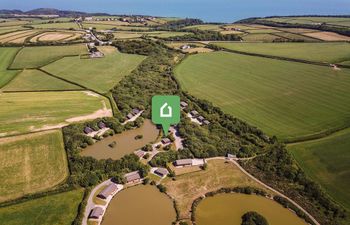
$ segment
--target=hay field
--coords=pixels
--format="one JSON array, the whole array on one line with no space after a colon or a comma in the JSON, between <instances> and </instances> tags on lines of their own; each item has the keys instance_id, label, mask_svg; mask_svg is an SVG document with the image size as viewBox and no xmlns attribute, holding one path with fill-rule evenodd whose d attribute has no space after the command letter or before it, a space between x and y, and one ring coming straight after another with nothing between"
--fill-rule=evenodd
<instances>
[{"instance_id":1,"label":"hay field","mask_svg":"<svg viewBox=\"0 0 350 225\"><path fill-rule=\"evenodd\" d=\"M24 30L20 31L17 31L5 34L0 36L0 43L18 43L16 44L24 43L25 39L33 35L39 31L36 30Z\"/></svg>"},{"instance_id":2,"label":"hay field","mask_svg":"<svg viewBox=\"0 0 350 225\"><path fill-rule=\"evenodd\" d=\"M47 130L51 128L60 127L69 123L69 121L75 121L92 119L105 116L111 116L110 104L107 99L91 93L79 91L71 91L67 92L38 92L16 93L0 93L0 105L2 106L0 109L0 137L15 134L40 130Z\"/></svg>"},{"instance_id":3,"label":"hay field","mask_svg":"<svg viewBox=\"0 0 350 225\"><path fill-rule=\"evenodd\" d=\"M71 29L71 28L75 29L79 29L79 27L76 23L70 22L66 22L68 23L54 23L38 24L32 24L33 27L39 29Z\"/></svg>"},{"instance_id":4,"label":"hay field","mask_svg":"<svg viewBox=\"0 0 350 225\"><path fill-rule=\"evenodd\" d=\"M314 38L316 38L325 41L350 41L350 37L343 35L338 34L333 32L314 32L312 33L305 33L304 35Z\"/></svg>"},{"instance_id":5,"label":"hay field","mask_svg":"<svg viewBox=\"0 0 350 225\"><path fill-rule=\"evenodd\" d=\"M20 48L6 47L4 48L0 48L0 59L1 57L0 64L0 88L1 88L10 81L17 75L19 71L11 70L11 71L6 69L11 65L13 59L17 53L19 49Z\"/></svg>"},{"instance_id":6,"label":"hay field","mask_svg":"<svg viewBox=\"0 0 350 225\"><path fill-rule=\"evenodd\" d=\"M65 180L68 175L68 167L66 154L63 143L63 137L60 130L53 131L50 131L0 139L0 175L2 179L0 186L0 202L20 197L27 194L39 192L52 188Z\"/></svg>"},{"instance_id":7,"label":"hay field","mask_svg":"<svg viewBox=\"0 0 350 225\"><path fill-rule=\"evenodd\" d=\"M106 47L113 50L113 53L107 54L102 58L86 59L82 59L79 57L67 57L57 61L42 68L46 71L68 80L75 82L101 93L106 93L120 81L123 77L127 75L138 66L145 57L143 56L131 54L125 54L117 52L116 48L112 47Z\"/></svg>"},{"instance_id":8,"label":"hay field","mask_svg":"<svg viewBox=\"0 0 350 225\"><path fill-rule=\"evenodd\" d=\"M73 84L60 80L54 77L50 76L45 73L35 69L26 69L21 72L8 84L1 91L36 91L59 90L77 90L82 88Z\"/></svg>"},{"instance_id":9,"label":"hay field","mask_svg":"<svg viewBox=\"0 0 350 225\"><path fill-rule=\"evenodd\" d=\"M248 177L242 172L232 163L225 163L225 160L212 160L208 161L208 166L207 170L185 174L176 177L175 181L167 177L162 183L167 189L167 193L174 198L178 206L180 219L190 218L190 211L192 203L195 199L208 192L216 190L225 187L242 187L249 186L258 188L266 191L263 187Z\"/></svg>"},{"instance_id":10,"label":"hay field","mask_svg":"<svg viewBox=\"0 0 350 225\"><path fill-rule=\"evenodd\" d=\"M83 198L84 189L72 190L74 191L64 192L59 194L51 195L35 199L21 203L1 208L0 209L0 218L3 223L7 225L32 225L36 224L45 225L71 225L73 221L77 215L79 205Z\"/></svg>"},{"instance_id":11,"label":"hay field","mask_svg":"<svg viewBox=\"0 0 350 225\"><path fill-rule=\"evenodd\" d=\"M278 37L272 34L249 34L247 35L242 36L243 40L247 42L271 42L276 39L280 37Z\"/></svg>"},{"instance_id":12,"label":"hay field","mask_svg":"<svg viewBox=\"0 0 350 225\"><path fill-rule=\"evenodd\" d=\"M304 142L288 146L288 149L293 155L305 173L320 184L326 190L328 194L350 211L350 163L349 165L350 157L350 129L346 129L324 138L313 141Z\"/></svg>"},{"instance_id":13,"label":"hay field","mask_svg":"<svg viewBox=\"0 0 350 225\"><path fill-rule=\"evenodd\" d=\"M253 125L257 126L270 135L275 135L281 139L290 141L315 135L333 129L350 125L350 70L345 69L337 70L327 67L269 59L223 52L215 52L190 56L175 68L175 74L183 89L199 98L209 100L224 111L244 120Z\"/></svg>"},{"instance_id":14,"label":"hay field","mask_svg":"<svg viewBox=\"0 0 350 225\"><path fill-rule=\"evenodd\" d=\"M346 43L340 43L335 43L214 43L217 45L228 49L251 53L255 53L276 56L319 62L337 63L345 61L350 60L350 44Z\"/></svg>"},{"instance_id":15,"label":"hay field","mask_svg":"<svg viewBox=\"0 0 350 225\"><path fill-rule=\"evenodd\" d=\"M13 62L11 66L11 69L36 68L43 66L59 59L65 56L71 56L75 55L75 56L83 54L87 54L87 49L85 45L79 44L80 45L60 46L48 46L30 47L26 47L20 50Z\"/></svg>"}]
</instances>

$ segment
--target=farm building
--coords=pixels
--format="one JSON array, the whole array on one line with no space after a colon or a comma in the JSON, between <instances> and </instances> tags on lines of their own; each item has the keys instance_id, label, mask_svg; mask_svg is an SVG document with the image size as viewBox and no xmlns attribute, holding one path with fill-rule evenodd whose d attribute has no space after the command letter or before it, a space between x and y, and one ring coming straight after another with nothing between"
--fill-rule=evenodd
<instances>
[{"instance_id":1,"label":"farm building","mask_svg":"<svg viewBox=\"0 0 350 225\"><path fill-rule=\"evenodd\" d=\"M141 111L139 109L135 108L132 110L132 114L135 115L136 115Z\"/></svg>"},{"instance_id":2,"label":"farm building","mask_svg":"<svg viewBox=\"0 0 350 225\"><path fill-rule=\"evenodd\" d=\"M164 138L161 140L162 144L167 145L165 144L170 144L171 142L172 141L168 138Z\"/></svg>"},{"instance_id":3,"label":"farm building","mask_svg":"<svg viewBox=\"0 0 350 225\"><path fill-rule=\"evenodd\" d=\"M118 190L118 188L116 184L113 183L109 185L104 189L97 195L99 198L106 199L111 195L115 194Z\"/></svg>"},{"instance_id":4,"label":"farm building","mask_svg":"<svg viewBox=\"0 0 350 225\"><path fill-rule=\"evenodd\" d=\"M230 154L228 153L226 157L229 159L237 158L236 157L236 155Z\"/></svg>"},{"instance_id":5,"label":"farm building","mask_svg":"<svg viewBox=\"0 0 350 225\"><path fill-rule=\"evenodd\" d=\"M141 180L141 174L140 176L139 171L133 171L135 172L131 172L124 175L125 179L126 179L127 183L133 183L137 182Z\"/></svg>"},{"instance_id":6,"label":"farm building","mask_svg":"<svg viewBox=\"0 0 350 225\"><path fill-rule=\"evenodd\" d=\"M88 21L92 21L93 19L93 17L85 17L85 19L83 20Z\"/></svg>"},{"instance_id":7,"label":"farm building","mask_svg":"<svg viewBox=\"0 0 350 225\"><path fill-rule=\"evenodd\" d=\"M180 105L182 109L187 107L188 105L186 102L182 101L181 100Z\"/></svg>"},{"instance_id":8,"label":"farm building","mask_svg":"<svg viewBox=\"0 0 350 225\"><path fill-rule=\"evenodd\" d=\"M194 117L200 116L199 115L198 111L194 110L193 110L189 113Z\"/></svg>"},{"instance_id":9,"label":"farm building","mask_svg":"<svg viewBox=\"0 0 350 225\"><path fill-rule=\"evenodd\" d=\"M154 173L160 176L160 177L164 177L165 176L169 173L167 169L163 168L159 168L155 170Z\"/></svg>"},{"instance_id":10,"label":"farm building","mask_svg":"<svg viewBox=\"0 0 350 225\"><path fill-rule=\"evenodd\" d=\"M138 150L133 153L140 158L142 158L146 153L146 152L142 150Z\"/></svg>"},{"instance_id":11,"label":"farm building","mask_svg":"<svg viewBox=\"0 0 350 225\"><path fill-rule=\"evenodd\" d=\"M200 122L202 122L206 119L202 116L200 116L196 119Z\"/></svg>"},{"instance_id":12,"label":"farm building","mask_svg":"<svg viewBox=\"0 0 350 225\"><path fill-rule=\"evenodd\" d=\"M207 120L203 120L202 123L205 125L209 125L211 123Z\"/></svg>"},{"instance_id":13,"label":"farm building","mask_svg":"<svg viewBox=\"0 0 350 225\"><path fill-rule=\"evenodd\" d=\"M104 122L100 121L98 124L98 127L101 129L106 128L106 124Z\"/></svg>"},{"instance_id":14,"label":"farm building","mask_svg":"<svg viewBox=\"0 0 350 225\"><path fill-rule=\"evenodd\" d=\"M94 131L93 129L89 127L85 127L84 129L84 133L87 134L88 134Z\"/></svg>"},{"instance_id":15,"label":"farm building","mask_svg":"<svg viewBox=\"0 0 350 225\"><path fill-rule=\"evenodd\" d=\"M90 218L95 219L99 219L101 215L102 217L104 210L100 207L96 207L92 209L90 214L89 217Z\"/></svg>"},{"instance_id":16,"label":"farm building","mask_svg":"<svg viewBox=\"0 0 350 225\"><path fill-rule=\"evenodd\" d=\"M134 115L130 113L125 117L128 119L134 118L133 117Z\"/></svg>"},{"instance_id":17,"label":"farm building","mask_svg":"<svg viewBox=\"0 0 350 225\"><path fill-rule=\"evenodd\" d=\"M192 166L192 159L179 159L181 160L176 160L174 163L175 166Z\"/></svg>"},{"instance_id":18,"label":"farm building","mask_svg":"<svg viewBox=\"0 0 350 225\"><path fill-rule=\"evenodd\" d=\"M189 49L192 47L188 45L183 45L179 48L183 50Z\"/></svg>"}]
</instances>

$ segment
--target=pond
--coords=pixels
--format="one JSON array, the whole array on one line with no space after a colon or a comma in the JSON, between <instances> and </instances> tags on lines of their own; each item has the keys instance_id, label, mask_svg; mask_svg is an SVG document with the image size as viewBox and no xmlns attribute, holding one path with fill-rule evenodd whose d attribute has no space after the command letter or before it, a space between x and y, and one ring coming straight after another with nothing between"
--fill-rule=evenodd
<instances>
[{"instance_id":1,"label":"pond","mask_svg":"<svg viewBox=\"0 0 350 225\"><path fill-rule=\"evenodd\" d=\"M159 131L153 123L149 120L145 120L143 125L139 128L131 130L125 131L123 133L112 136L105 138L98 142L88 147L81 152L81 156L89 156L93 157L97 159L106 159L110 158L115 160L121 158L125 155L129 154L151 142L155 141L159 135ZM138 134L144 136L140 139L134 139Z\"/></svg>"},{"instance_id":2,"label":"pond","mask_svg":"<svg viewBox=\"0 0 350 225\"><path fill-rule=\"evenodd\" d=\"M306 225L307 223L293 212L285 208L278 203L274 201L261 196L241 194L218 194L213 197L209 197L200 202L196 211L196 217L197 225L211 225L215 224L220 225L241 225L242 220L241 219L242 215L249 211L255 211L262 215L266 218L270 225Z\"/></svg>"},{"instance_id":3,"label":"pond","mask_svg":"<svg viewBox=\"0 0 350 225\"><path fill-rule=\"evenodd\" d=\"M115 196L110 203L104 216L102 223L102 225L114 225L118 224L123 225L170 225L176 220L176 216L172 200L167 195L160 193L156 187L149 185L137 185L139 186L132 187L122 191Z\"/></svg>"}]
</instances>

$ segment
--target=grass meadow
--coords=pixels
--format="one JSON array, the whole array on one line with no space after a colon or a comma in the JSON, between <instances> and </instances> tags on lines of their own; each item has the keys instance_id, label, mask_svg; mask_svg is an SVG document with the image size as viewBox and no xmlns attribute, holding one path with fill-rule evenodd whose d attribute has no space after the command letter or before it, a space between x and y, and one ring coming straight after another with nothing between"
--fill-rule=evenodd
<instances>
[{"instance_id":1,"label":"grass meadow","mask_svg":"<svg viewBox=\"0 0 350 225\"><path fill-rule=\"evenodd\" d=\"M8 84L1 90L6 91L32 91L55 90L77 90L82 88L73 84L69 83L48 75L40 70L32 69L26 69L20 73Z\"/></svg>"},{"instance_id":2,"label":"grass meadow","mask_svg":"<svg viewBox=\"0 0 350 225\"><path fill-rule=\"evenodd\" d=\"M105 106L110 110L110 105L108 100L98 95L93 95L87 92L75 91L71 91L67 92L38 92L16 93L0 93L0 136L7 136L11 134L15 134L51 128L51 126L56 126L60 124L67 124L67 119L94 114L97 111L104 108Z\"/></svg>"},{"instance_id":3,"label":"grass meadow","mask_svg":"<svg viewBox=\"0 0 350 225\"><path fill-rule=\"evenodd\" d=\"M113 87L126 75L127 75L138 66L145 57L140 55L119 53L114 47L102 47L101 50L106 52L104 58L88 59L82 59L79 57L67 57L57 61L42 68L48 72L63 78L80 84L86 87L102 93L106 93Z\"/></svg>"},{"instance_id":4,"label":"grass meadow","mask_svg":"<svg viewBox=\"0 0 350 225\"><path fill-rule=\"evenodd\" d=\"M53 187L62 182L63 182L68 175L67 159L64 147L62 134L60 130L53 131L50 131L0 139L0 175L2 179L0 186L0 202L17 198L27 194L43 191Z\"/></svg>"},{"instance_id":5,"label":"grass meadow","mask_svg":"<svg viewBox=\"0 0 350 225\"><path fill-rule=\"evenodd\" d=\"M350 211L350 163L349 165L350 158L350 129L346 129L324 138L313 141L302 142L297 144L289 145L288 149L293 155L306 174L319 183L336 201L340 203Z\"/></svg>"},{"instance_id":6,"label":"grass meadow","mask_svg":"<svg viewBox=\"0 0 350 225\"><path fill-rule=\"evenodd\" d=\"M45 225L71 225L77 215L79 205L83 198L84 189L80 189L72 191L46 196L40 198L9 206L0 208L0 220L3 224L10 225L32 225L36 224Z\"/></svg>"},{"instance_id":7,"label":"grass meadow","mask_svg":"<svg viewBox=\"0 0 350 225\"><path fill-rule=\"evenodd\" d=\"M64 23L53 23L39 24L35 24L31 25L32 27L40 29L68 29L72 28L75 29L79 29L79 26L75 23L71 22L68 22Z\"/></svg>"},{"instance_id":8,"label":"grass meadow","mask_svg":"<svg viewBox=\"0 0 350 225\"><path fill-rule=\"evenodd\" d=\"M350 45L347 43L337 42L339 43L248 43L214 43L217 45L228 49L251 53L255 53L276 56L292 58L318 62L339 63L345 61L350 60Z\"/></svg>"},{"instance_id":9,"label":"grass meadow","mask_svg":"<svg viewBox=\"0 0 350 225\"><path fill-rule=\"evenodd\" d=\"M7 70L8 67L11 63L16 54L19 49L20 48L14 48L8 47L10 48L0 48L0 59L1 57L0 64L0 88L2 87L10 81L17 75L19 71L15 71L13 70L11 71Z\"/></svg>"},{"instance_id":10,"label":"grass meadow","mask_svg":"<svg viewBox=\"0 0 350 225\"><path fill-rule=\"evenodd\" d=\"M270 135L275 135L281 139L289 141L293 141L324 132L331 129L344 127L350 125L350 70L345 69L337 70L327 67L256 57L224 52L215 52L190 56L175 68L175 74L183 89L199 98L208 100L225 111L258 127Z\"/></svg>"},{"instance_id":11,"label":"grass meadow","mask_svg":"<svg viewBox=\"0 0 350 225\"><path fill-rule=\"evenodd\" d=\"M85 45L81 44L82 45L59 46L50 46L30 47L26 47L20 50L13 62L11 66L12 69L35 68L43 66L61 58L65 56L71 56L75 55L76 56L82 54L87 54L87 49Z\"/></svg>"}]
</instances>

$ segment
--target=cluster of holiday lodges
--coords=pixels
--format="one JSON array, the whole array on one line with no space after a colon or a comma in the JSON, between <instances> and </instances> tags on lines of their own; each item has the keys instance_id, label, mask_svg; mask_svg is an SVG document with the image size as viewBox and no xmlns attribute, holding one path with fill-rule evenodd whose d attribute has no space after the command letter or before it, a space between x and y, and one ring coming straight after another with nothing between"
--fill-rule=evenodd
<instances>
[{"instance_id":1,"label":"cluster of holiday lodges","mask_svg":"<svg viewBox=\"0 0 350 225\"><path fill-rule=\"evenodd\" d=\"M204 159L181 159L173 162L173 165L178 168L181 167L199 166L203 166L206 162L206 160ZM119 191L118 186L117 184L113 183L111 183L98 194L97 197L104 200L109 200ZM125 181L126 179L127 184L134 184L138 183L143 180L139 172L140 171L133 171L135 172L131 172L124 175ZM104 208L100 206L95 206L91 211L89 215L89 219L96 219L100 220L104 214L105 210ZM169 174L169 173L168 169L164 168L157 168L152 172L155 174L163 178Z\"/></svg>"}]
</instances>

